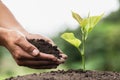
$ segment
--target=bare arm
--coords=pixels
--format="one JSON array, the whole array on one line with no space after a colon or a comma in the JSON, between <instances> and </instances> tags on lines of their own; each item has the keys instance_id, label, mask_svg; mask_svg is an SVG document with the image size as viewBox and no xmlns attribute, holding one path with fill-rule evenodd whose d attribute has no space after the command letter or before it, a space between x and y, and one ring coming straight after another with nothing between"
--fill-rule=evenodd
<instances>
[{"instance_id":1,"label":"bare arm","mask_svg":"<svg viewBox=\"0 0 120 80\"><path fill-rule=\"evenodd\" d=\"M1 2L3 1L0 1L0 27L8 28L14 30L12 29L16 30L17 29L23 33L26 34L28 33L21 25L15 18L8 8Z\"/></svg>"},{"instance_id":2,"label":"bare arm","mask_svg":"<svg viewBox=\"0 0 120 80\"><path fill-rule=\"evenodd\" d=\"M65 61L66 57L66 55L62 55L63 57L62 56L63 61L59 61L52 55L42 53L37 50L37 48L28 42L25 37L32 39L31 38L43 39L51 43L53 43L52 40L41 35L31 34L25 30L15 18L7 7L0 1L0 45L2 45L6 47L10 52L18 65L22 66L26 66L32 68L55 68L61 63ZM39 55L36 57L34 56ZM21 35L22 33L24 35ZM20 32L21 34L19 34Z\"/></svg>"}]
</instances>

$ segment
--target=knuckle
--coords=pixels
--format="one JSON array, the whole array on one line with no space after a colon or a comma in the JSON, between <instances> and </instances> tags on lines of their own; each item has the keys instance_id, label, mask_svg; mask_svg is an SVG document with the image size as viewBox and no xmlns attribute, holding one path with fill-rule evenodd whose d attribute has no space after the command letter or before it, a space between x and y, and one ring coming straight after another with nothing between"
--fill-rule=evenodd
<instances>
[{"instance_id":1,"label":"knuckle","mask_svg":"<svg viewBox=\"0 0 120 80\"><path fill-rule=\"evenodd\" d=\"M57 58L55 56L51 55L51 60L53 61L57 61Z\"/></svg>"},{"instance_id":2,"label":"knuckle","mask_svg":"<svg viewBox=\"0 0 120 80\"><path fill-rule=\"evenodd\" d=\"M20 61L16 61L17 63L17 65L22 66L24 66L24 64Z\"/></svg>"},{"instance_id":3,"label":"knuckle","mask_svg":"<svg viewBox=\"0 0 120 80\"><path fill-rule=\"evenodd\" d=\"M22 66L24 66L22 62L20 60L16 60L17 65Z\"/></svg>"},{"instance_id":4,"label":"knuckle","mask_svg":"<svg viewBox=\"0 0 120 80\"><path fill-rule=\"evenodd\" d=\"M19 50L16 50L15 53L15 55L14 55L17 60L21 60L22 58L21 54Z\"/></svg>"},{"instance_id":5,"label":"knuckle","mask_svg":"<svg viewBox=\"0 0 120 80\"><path fill-rule=\"evenodd\" d=\"M24 37L19 35L17 36L15 41L17 42L15 43L20 43L22 41Z\"/></svg>"},{"instance_id":6,"label":"knuckle","mask_svg":"<svg viewBox=\"0 0 120 80\"><path fill-rule=\"evenodd\" d=\"M35 49L33 46L29 45L25 47L25 50L31 52Z\"/></svg>"}]
</instances>

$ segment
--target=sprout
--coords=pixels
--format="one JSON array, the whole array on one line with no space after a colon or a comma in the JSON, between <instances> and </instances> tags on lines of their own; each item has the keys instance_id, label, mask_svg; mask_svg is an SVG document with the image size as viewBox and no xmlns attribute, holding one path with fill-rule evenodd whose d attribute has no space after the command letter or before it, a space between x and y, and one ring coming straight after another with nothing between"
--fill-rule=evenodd
<instances>
[{"instance_id":1,"label":"sprout","mask_svg":"<svg viewBox=\"0 0 120 80\"><path fill-rule=\"evenodd\" d=\"M72 12L72 15L74 19L78 22L81 28L82 33L81 37L82 35L82 39L81 40L75 37L73 33L64 33L61 35L61 39L62 38L71 44L76 47L81 55L82 59L83 70L85 70L85 43L88 36L88 33L92 31L95 26L101 19L103 15L104 14L102 14L98 16L90 16L88 13L88 17L83 19L84 18L80 18L82 17L78 14L74 12Z\"/></svg>"}]
</instances>

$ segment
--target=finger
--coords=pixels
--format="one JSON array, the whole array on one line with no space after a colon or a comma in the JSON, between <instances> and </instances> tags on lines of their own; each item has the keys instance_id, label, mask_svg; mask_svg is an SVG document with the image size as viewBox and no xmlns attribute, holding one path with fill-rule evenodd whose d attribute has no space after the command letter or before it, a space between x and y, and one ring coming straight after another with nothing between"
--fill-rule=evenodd
<instances>
[{"instance_id":1,"label":"finger","mask_svg":"<svg viewBox=\"0 0 120 80\"><path fill-rule=\"evenodd\" d=\"M19 65L22 66L37 66L35 67L39 66L37 67L41 66L45 66L54 65L60 65L58 63L51 61L46 61L40 60L42 61L35 61L31 60L33 61L27 60L25 61L21 60L20 62L19 60Z\"/></svg>"},{"instance_id":2,"label":"finger","mask_svg":"<svg viewBox=\"0 0 120 80\"><path fill-rule=\"evenodd\" d=\"M58 49L60 52L60 54L59 54L63 59L67 59L68 56L65 54L58 48Z\"/></svg>"},{"instance_id":3,"label":"finger","mask_svg":"<svg viewBox=\"0 0 120 80\"><path fill-rule=\"evenodd\" d=\"M59 54L61 55L60 59L58 59L58 63L60 64L65 62L67 58L67 55L66 55L62 53L63 54Z\"/></svg>"},{"instance_id":4,"label":"finger","mask_svg":"<svg viewBox=\"0 0 120 80\"><path fill-rule=\"evenodd\" d=\"M68 56L62 53L63 54L60 54L63 59L67 59Z\"/></svg>"},{"instance_id":5,"label":"finger","mask_svg":"<svg viewBox=\"0 0 120 80\"><path fill-rule=\"evenodd\" d=\"M58 58L58 63L61 64L65 62L65 59L61 58L59 60Z\"/></svg>"},{"instance_id":6,"label":"finger","mask_svg":"<svg viewBox=\"0 0 120 80\"><path fill-rule=\"evenodd\" d=\"M57 58L55 56L44 53L38 53L41 54L35 57L26 52L27 51L21 50L23 49L18 46L15 46L17 47L13 50L15 51L12 51L13 54L17 60L46 60L53 61L57 61Z\"/></svg>"},{"instance_id":7,"label":"finger","mask_svg":"<svg viewBox=\"0 0 120 80\"><path fill-rule=\"evenodd\" d=\"M47 66L28 66L29 68L38 69L52 69L57 68L58 65L49 65Z\"/></svg>"},{"instance_id":8,"label":"finger","mask_svg":"<svg viewBox=\"0 0 120 80\"><path fill-rule=\"evenodd\" d=\"M45 54L47 55L43 55L46 53L43 54L42 52L42 54L37 56L38 57L35 57L31 55L18 46L16 46L14 50L11 51L11 52L16 60L49 60L50 61L54 60L54 56L49 55ZM47 57L47 58L46 59L46 57ZM50 58L49 59L49 57L50 57Z\"/></svg>"},{"instance_id":9,"label":"finger","mask_svg":"<svg viewBox=\"0 0 120 80\"><path fill-rule=\"evenodd\" d=\"M46 37L46 41L54 46L55 46L55 44L51 39Z\"/></svg>"},{"instance_id":10,"label":"finger","mask_svg":"<svg viewBox=\"0 0 120 80\"><path fill-rule=\"evenodd\" d=\"M57 59L54 55L43 53L41 51L40 56L40 58L44 60L45 59L55 61L57 61Z\"/></svg>"},{"instance_id":11,"label":"finger","mask_svg":"<svg viewBox=\"0 0 120 80\"><path fill-rule=\"evenodd\" d=\"M37 58L31 55L25 51L20 47L16 45L14 49L10 51L15 59L18 60L33 60Z\"/></svg>"},{"instance_id":12,"label":"finger","mask_svg":"<svg viewBox=\"0 0 120 80\"><path fill-rule=\"evenodd\" d=\"M23 53L21 54L20 55L19 61L20 60L37 60L35 61L44 60L52 61L56 62L57 60L57 58L52 55L51 55L44 53L40 53L41 55L36 56L38 57L34 57L30 55L24 51L20 51Z\"/></svg>"},{"instance_id":13,"label":"finger","mask_svg":"<svg viewBox=\"0 0 120 80\"><path fill-rule=\"evenodd\" d=\"M18 40L16 44L19 46L24 50L29 53L33 56L37 56L39 54L39 50L25 39L26 38L22 38Z\"/></svg>"}]
</instances>

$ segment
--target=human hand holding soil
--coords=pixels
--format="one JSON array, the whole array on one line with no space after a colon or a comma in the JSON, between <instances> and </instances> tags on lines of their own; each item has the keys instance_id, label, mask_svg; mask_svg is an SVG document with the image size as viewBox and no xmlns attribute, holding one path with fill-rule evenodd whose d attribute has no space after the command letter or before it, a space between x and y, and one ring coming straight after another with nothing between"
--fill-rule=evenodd
<instances>
[{"instance_id":1,"label":"human hand holding soil","mask_svg":"<svg viewBox=\"0 0 120 80\"><path fill-rule=\"evenodd\" d=\"M39 48L39 50L40 50L46 53L48 52L48 54L56 54L57 56L55 56L59 58L58 62L59 61L59 63L64 63L67 58L67 55L64 54L59 48L57 48L57 47L54 43L50 38L43 36L39 34L26 34L26 36L29 42L30 42L33 44L38 48ZM41 47L45 47L45 48L48 47L49 49L45 49L45 51L44 51L40 49ZM56 49L58 51L58 53L57 52L56 53L52 53ZM51 49L53 49L53 51L51 52L49 50L51 46ZM29 41L32 40L32 41ZM41 44L43 44L41 45ZM46 51L46 50L48 50ZM41 47L40 46L41 46ZM54 48L54 49L53 49ZM60 57L60 58L59 57Z\"/></svg>"},{"instance_id":2,"label":"human hand holding soil","mask_svg":"<svg viewBox=\"0 0 120 80\"><path fill-rule=\"evenodd\" d=\"M5 46L10 52L18 65L20 66L24 66L32 68L42 69L51 68L56 68L60 63L58 62L56 57L52 55L46 54L38 51L38 49L27 41L25 37L26 36L21 35L23 34L17 31L5 29L0 28L0 32L1 31L5 34L1 34L0 41L1 45Z\"/></svg>"},{"instance_id":3,"label":"human hand holding soil","mask_svg":"<svg viewBox=\"0 0 120 80\"><path fill-rule=\"evenodd\" d=\"M49 38L45 38L44 36L33 34L29 34L15 18L14 16L9 10L2 2L1 0L0 3L0 12L1 10L0 15L0 44L6 47L10 52L18 65L22 66L26 66L27 67L41 69L56 68L57 66L65 61L66 56L64 55L61 56L61 60L57 60L59 59L53 55L49 54L45 54L45 53L39 51L35 46L28 42L29 41L25 38L32 39L41 39L45 40L45 41L50 43L53 44L53 43Z\"/></svg>"}]
</instances>

